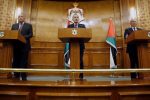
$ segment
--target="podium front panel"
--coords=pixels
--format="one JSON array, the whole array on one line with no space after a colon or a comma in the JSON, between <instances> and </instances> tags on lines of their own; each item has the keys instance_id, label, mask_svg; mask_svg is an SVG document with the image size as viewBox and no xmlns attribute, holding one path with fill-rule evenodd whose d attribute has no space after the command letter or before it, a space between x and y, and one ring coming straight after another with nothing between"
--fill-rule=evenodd
<instances>
[{"instance_id":1,"label":"podium front panel","mask_svg":"<svg viewBox=\"0 0 150 100\"><path fill-rule=\"evenodd\" d=\"M92 35L92 30L88 28L61 28L59 29L58 30L58 38L63 42L68 42L72 40L81 40L85 42L87 42L91 39Z\"/></svg>"}]
</instances>

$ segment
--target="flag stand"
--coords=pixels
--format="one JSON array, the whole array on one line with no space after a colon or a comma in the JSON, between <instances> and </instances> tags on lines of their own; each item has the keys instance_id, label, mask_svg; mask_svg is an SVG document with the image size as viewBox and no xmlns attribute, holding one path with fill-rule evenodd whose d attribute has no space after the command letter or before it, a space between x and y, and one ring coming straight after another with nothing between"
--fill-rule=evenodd
<instances>
[{"instance_id":1,"label":"flag stand","mask_svg":"<svg viewBox=\"0 0 150 100\"><path fill-rule=\"evenodd\" d=\"M112 72L110 76L110 77L115 78L119 77L116 75L115 76L115 72ZM117 69L116 65L115 68L110 68L113 69Z\"/></svg>"}]
</instances>

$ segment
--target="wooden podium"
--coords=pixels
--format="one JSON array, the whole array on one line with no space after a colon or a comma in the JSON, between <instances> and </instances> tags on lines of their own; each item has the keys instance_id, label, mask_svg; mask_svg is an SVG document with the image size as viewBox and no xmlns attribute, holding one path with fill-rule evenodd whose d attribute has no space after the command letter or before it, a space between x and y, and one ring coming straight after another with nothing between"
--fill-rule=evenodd
<instances>
[{"instance_id":1,"label":"wooden podium","mask_svg":"<svg viewBox=\"0 0 150 100\"><path fill-rule=\"evenodd\" d=\"M149 66L145 63L148 63L146 59L145 60L146 54L147 49L145 48L148 48L148 43L150 43L150 31L148 30L137 30L139 31L134 31L131 35L130 34L126 40L126 44L127 43L133 42L138 44L137 47L138 54L139 68L146 68ZM144 79L143 78L146 76L144 74L140 73L140 78Z\"/></svg>"},{"instance_id":2,"label":"wooden podium","mask_svg":"<svg viewBox=\"0 0 150 100\"><path fill-rule=\"evenodd\" d=\"M79 41L82 41L87 42L91 39L92 35L92 31L91 29L81 28L60 28L62 29L58 29L58 38L63 42L69 42L70 44L70 50L71 48L70 53L70 61L71 59L70 68L73 69L80 69L80 48ZM74 76L77 78L78 78L78 75Z\"/></svg>"},{"instance_id":3,"label":"wooden podium","mask_svg":"<svg viewBox=\"0 0 150 100\"><path fill-rule=\"evenodd\" d=\"M16 41L19 41L25 43L26 41L24 37L17 31L13 30L0 30L0 67L3 68L10 68L12 67L12 63L13 49L12 43ZM10 77L11 74L5 73L0 73L0 76L3 77Z\"/></svg>"}]
</instances>

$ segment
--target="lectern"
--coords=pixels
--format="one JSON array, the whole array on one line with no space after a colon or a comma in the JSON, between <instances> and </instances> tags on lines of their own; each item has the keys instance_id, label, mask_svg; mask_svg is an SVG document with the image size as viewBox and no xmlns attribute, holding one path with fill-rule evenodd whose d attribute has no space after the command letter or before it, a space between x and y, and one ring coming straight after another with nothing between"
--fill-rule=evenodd
<instances>
[{"instance_id":1,"label":"lectern","mask_svg":"<svg viewBox=\"0 0 150 100\"><path fill-rule=\"evenodd\" d=\"M16 41L25 43L26 41L24 37L17 31L13 30L0 30L0 67L5 68L10 68L12 67L12 63L13 49L12 43ZM0 72L1 76L5 77L9 77L9 75L10 74L6 73L1 74Z\"/></svg>"},{"instance_id":2,"label":"lectern","mask_svg":"<svg viewBox=\"0 0 150 100\"><path fill-rule=\"evenodd\" d=\"M148 63L145 57L147 56L146 51L147 53L146 48L148 48L148 43L150 43L150 31L148 30L137 30L139 31L135 31L131 34L130 34L126 40L126 44L127 43L133 42L138 44L137 47L138 53L139 67L140 68L144 68L148 67L146 63ZM141 73L140 74L140 78L144 78L145 75Z\"/></svg>"},{"instance_id":3,"label":"lectern","mask_svg":"<svg viewBox=\"0 0 150 100\"><path fill-rule=\"evenodd\" d=\"M70 61L71 59L70 68L73 69L79 69L80 67L80 47L79 43L80 41L85 42L87 42L91 39L92 35L92 31L91 29L83 28L60 28L62 29L58 29L58 38L63 42L69 42L70 44L70 50L71 48L70 53ZM78 74L77 77L78 79Z\"/></svg>"}]
</instances>

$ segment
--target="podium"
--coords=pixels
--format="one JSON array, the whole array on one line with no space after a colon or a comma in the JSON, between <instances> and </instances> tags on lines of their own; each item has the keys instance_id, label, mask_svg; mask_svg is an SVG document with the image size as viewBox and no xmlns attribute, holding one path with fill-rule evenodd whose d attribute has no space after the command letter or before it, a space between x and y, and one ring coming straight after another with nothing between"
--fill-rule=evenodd
<instances>
[{"instance_id":1,"label":"podium","mask_svg":"<svg viewBox=\"0 0 150 100\"><path fill-rule=\"evenodd\" d=\"M148 63L145 58L145 56L148 54L145 54L147 50L146 48L148 48L148 43L150 43L150 30L137 30L139 31L135 31L131 34L130 34L126 40L126 43L131 43L132 42L138 44L137 47L138 54L139 68L145 68L149 66L145 63ZM140 78L143 79L145 75L141 73L140 74Z\"/></svg>"},{"instance_id":2,"label":"podium","mask_svg":"<svg viewBox=\"0 0 150 100\"><path fill-rule=\"evenodd\" d=\"M19 42L25 43L26 41L25 39L18 31L14 30L0 30L0 53L1 51L0 56L0 67L5 68L11 68L12 66L12 61L13 51L13 47L12 43L16 41L21 41ZM11 77L11 74L5 73L0 73L0 76L3 77Z\"/></svg>"},{"instance_id":3,"label":"podium","mask_svg":"<svg viewBox=\"0 0 150 100\"><path fill-rule=\"evenodd\" d=\"M71 59L70 68L73 69L80 69L80 47L79 43L80 41L85 42L87 42L91 39L92 35L92 30L88 28L62 28L58 29L58 38L63 42L69 42L70 44L70 61ZM77 78L78 78L78 75L74 76Z\"/></svg>"}]
</instances>

